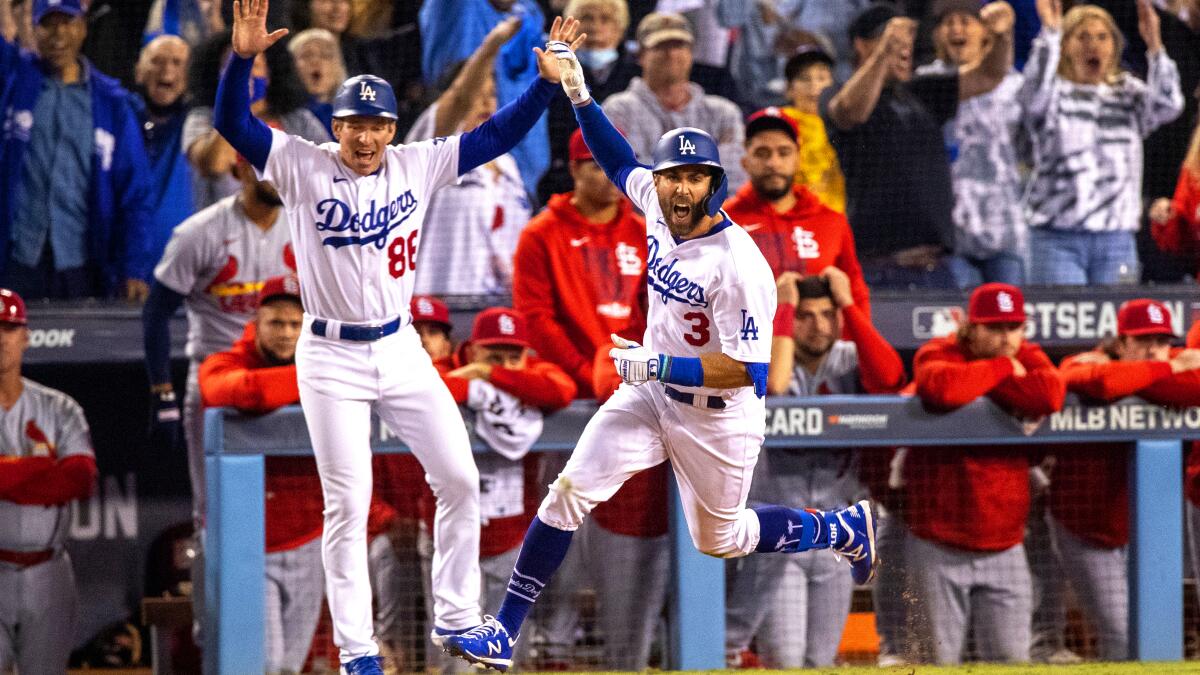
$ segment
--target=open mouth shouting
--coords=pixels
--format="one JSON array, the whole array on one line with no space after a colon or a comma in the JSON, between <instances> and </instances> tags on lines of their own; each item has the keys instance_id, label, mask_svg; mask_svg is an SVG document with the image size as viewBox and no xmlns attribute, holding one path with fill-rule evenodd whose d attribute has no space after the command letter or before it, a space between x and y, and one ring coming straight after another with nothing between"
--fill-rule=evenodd
<instances>
[{"instance_id":1,"label":"open mouth shouting","mask_svg":"<svg viewBox=\"0 0 1200 675\"><path fill-rule=\"evenodd\" d=\"M376 152L369 148L360 148L354 151L355 160L365 165L370 165L374 160L376 156Z\"/></svg>"},{"instance_id":2,"label":"open mouth shouting","mask_svg":"<svg viewBox=\"0 0 1200 675\"><path fill-rule=\"evenodd\" d=\"M672 225L676 226L689 227L694 221L693 215L694 207L691 202L684 199L672 199L669 217Z\"/></svg>"}]
</instances>

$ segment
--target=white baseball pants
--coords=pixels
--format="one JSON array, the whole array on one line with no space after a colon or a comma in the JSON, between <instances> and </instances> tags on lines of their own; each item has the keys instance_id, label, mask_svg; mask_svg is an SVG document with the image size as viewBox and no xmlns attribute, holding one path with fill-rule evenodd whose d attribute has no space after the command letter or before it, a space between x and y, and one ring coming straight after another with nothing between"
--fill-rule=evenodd
<instances>
[{"instance_id":1,"label":"white baseball pants","mask_svg":"<svg viewBox=\"0 0 1200 675\"><path fill-rule=\"evenodd\" d=\"M637 386L623 384L588 423L571 457L537 512L543 523L562 530L574 531L596 505L612 497L624 482L637 473L669 460L677 480L689 532L697 549L706 554L721 558L738 557L752 552L760 539L758 515L745 507L765 429L765 401L745 390L720 410L698 408L667 398L661 385L653 382Z\"/></svg>"},{"instance_id":2,"label":"white baseball pants","mask_svg":"<svg viewBox=\"0 0 1200 675\"><path fill-rule=\"evenodd\" d=\"M388 428L409 447L425 469L427 480L437 499L434 531L433 584L436 622L443 628L462 629L478 624L480 613L479 527L479 475L472 456L464 421L411 326L374 342L354 342L318 337L311 332L311 317L306 317L296 356L300 394L324 493L325 511L323 549L327 595L334 626L334 640L343 662L362 656L379 654L374 638L366 524L372 495L370 414L373 410Z\"/></svg>"}]
</instances>

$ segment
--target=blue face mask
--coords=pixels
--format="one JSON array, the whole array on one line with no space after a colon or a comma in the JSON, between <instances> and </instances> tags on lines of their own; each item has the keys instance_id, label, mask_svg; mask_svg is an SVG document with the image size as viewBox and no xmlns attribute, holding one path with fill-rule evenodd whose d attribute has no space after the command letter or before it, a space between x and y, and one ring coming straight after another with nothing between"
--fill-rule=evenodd
<instances>
[{"instance_id":1,"label":"blue face mask","mask_svg":"<svg viewBox=\"0 0 1200 675\"><path fill-rule=\"evenodd\" d=\"M252 104L264 99L266 95L268 80L264 77L252 77L251 84L250 103Z\"/></svg>"},{"instance_id":2,"label":"blue face mask","mask_svg":"<svg viewBox=\"0 0 1200 675\"><path fill-rule=\"evenodd\" d=\"M618 52L616 48L608 49L589 49L577 51L577 58L583 66L591 70L601 69L610 65L618 59Z\"/></svg>"}]
</instances>

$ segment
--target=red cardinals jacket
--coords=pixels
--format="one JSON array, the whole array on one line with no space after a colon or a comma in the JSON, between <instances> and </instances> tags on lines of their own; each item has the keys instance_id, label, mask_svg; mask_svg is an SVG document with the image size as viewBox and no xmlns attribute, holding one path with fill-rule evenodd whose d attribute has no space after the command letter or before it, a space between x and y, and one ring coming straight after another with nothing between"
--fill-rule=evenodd
<instances>
[{"instance_id":1,"label":"red cardinals jacket","mask_svg":"<svg viewBox=\"0 0 1200 675\"><path fill-rule=\"evenodd\" d=\"M1169 220L1161 224L1152 222L1151 229L1152 235L1159 248L1169 253L1188 259L1196 272L1200 273L1200 176L1190 166L1184 166L1181 170L1174 196L1171 203L1173 214Z\"/></svg>"},{"instance_id":2,"label":"red cardinals jacket","mask_svg":"<svg viewBox=\"0 0 1200 675\"><path fill-rule=\"evenodd\" d=\"M513 296L514 308L526 315L535 350L563 368L578 385L578 396L606 400L621 383L609 355L611 332L641 342L645 328L646 288L645 273L646 239L645 222L623 198L617 215L611 223L599 225L588 222L570 202L573 192L553 196L543 212L531 220L522 233L514 258ZM630 536L653 537L667 533L667 468L665 464L634 475L610 500L598 506L591 514L598 524L611 532Z\"/></svg>"},{"instance_id":3,"label":"red cardinals jacket","mask_svg":"<svg viewBox=\"0 0 1200 675\"><path fill-rule=\"evenodd\" d=\"M1196 441L1191 444L1186 463L1185 494L1190 502L1200 508L1200 441ZM1179 405L1200 405L1200 402L1186 403L1190 396L1194 402L1195 394L1200 387L1187 391L1162 391L1166 387L1157 388L1156 395L1165 396L1172 394L1178 395ZM1186 344L1187 348L1200 348L1200 321L1193 324L1187 335Z\"/></svg>"},{"instance_id":4,"label":"red cardinals jacket","mask_svg":"<svg viewBox=\"0 0 1200 675\"><path fill-rule=\"evenodd\" d=\"M1113 548L1128 544L1128 472L1129 446L1125 443L1057 446L1053 451L1057 458L1048 505L1055 518L1076 536L1095 546ZM1080 363L1081 354L1064 359L1060 369L1069 390L1099 402L1107 403L1129 396L1139 396L1154 403L1177 407L1200 405L1200 374L1195 371L1173 374L1169 363L1154 361L1113 361L1106 363Z\"/></svg>"},{"instance_id":5,"label":"red cardinals jacket","mask_svg":"<svg viewBox=\"0 0 1200 675\"><path fill-rule=\"evenodd\" d=\"M255 347L255 325L251 322L230 350L211 355L200 365L199 378L203 405L211 407L233 407L248 413L268 413L282 406L299 403L299 395L295 366L269 366L261 359ZM268 553L294 549L320 536L323 528L323 498L314 458L305 457L267 457L265 465L265 503L266 549Z\"/></svg>"},{"instance_id":6,"label":"red cardinals jacket","mask_svg":"<svg viewBox=\"0 0 1200 675\"><path fill-rule=\"evenodd\" d=\"M965 550L1000 551L1022 543L1030 499L1028 471L1033 457L1040 453L1018 446L970 446L961 448L921 448L909 453L905 463L906 518L912 532L923 539ZM1066 389L1054 366L1038 346L1025 342L1016 357L1028 371L1025 377L1015 378L1009 358L971 359L955 337L933 339L918 350L913 363L917 394L932 409L951 410L985 396L1014 415L1036 418L1061 409Z\"/></svg>"},{"instance_id":7,"label":"red cardinals jacket","mask_svg":"<svg viewBox=\"0 0 1200 675\"><path fill-rule=\"evenodd\" d=\"M540 356L561 366L575 381L581 398L597 396L597 389L613 391L619 382L614 369L601 378L605 385L596 387L594 370L598 351L608 352L612 332L640 342L645 329L646 267L646 232L643 218L634 213L628 200L621 199L617 215L610 224L589 223L570 202L573 192L551 196L546 209L530 221L521 234L514 258L513 287L514 308L526 316L533 346Z\"/></svg>"},{"instance_id":8,"label":"red cardinals jacket","mask_svg":"<svg viewBox=\"0 0 1200 675\"><path fill-rule=\"evenodd\" d=\"M796 185L792 188L797 202L787 213L777 213L770 203L762 199L750 183L746 183L724 207L731 219L749 233L767 260L776 278L787 270L809 275L818 273L827 266L835 266L848 275L855 304L870 316L869 292L862 274L851 229L845 216L823 205L807 187Z\"/></svg>"}]
</instances>

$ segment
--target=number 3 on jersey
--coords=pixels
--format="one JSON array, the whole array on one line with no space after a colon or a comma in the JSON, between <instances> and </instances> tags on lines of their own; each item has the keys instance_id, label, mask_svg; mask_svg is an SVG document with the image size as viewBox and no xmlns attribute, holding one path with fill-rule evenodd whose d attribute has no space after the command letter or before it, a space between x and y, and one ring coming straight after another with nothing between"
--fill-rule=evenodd
<instances>
[{"instance_id":1,"label":"number 3 on jersey","mask_svg":"<svg viewBox=\"0 0 1200 675\"><path fill-rule=\"evenodd\" d=\"M394 279L403 276L407 270L415 270L417 249L416 242L418 230L414 230L407 238L399 236L388 245L389 272Z\"/></svg>"},{"instance_id":2,"label":"number 3 on jersey","mask_svg":"<svg viewBox=\"0 0 1200 675\"><path fill-rule=\"evenodd\" d=\"M701 312L688 312L681 317L686 321L691 322L690 331L684 333L684 339L688 344L698 347L707 344L710 339L710 333L709 329L710 323L708 316Z\"/></svg>"}]
</instances>

